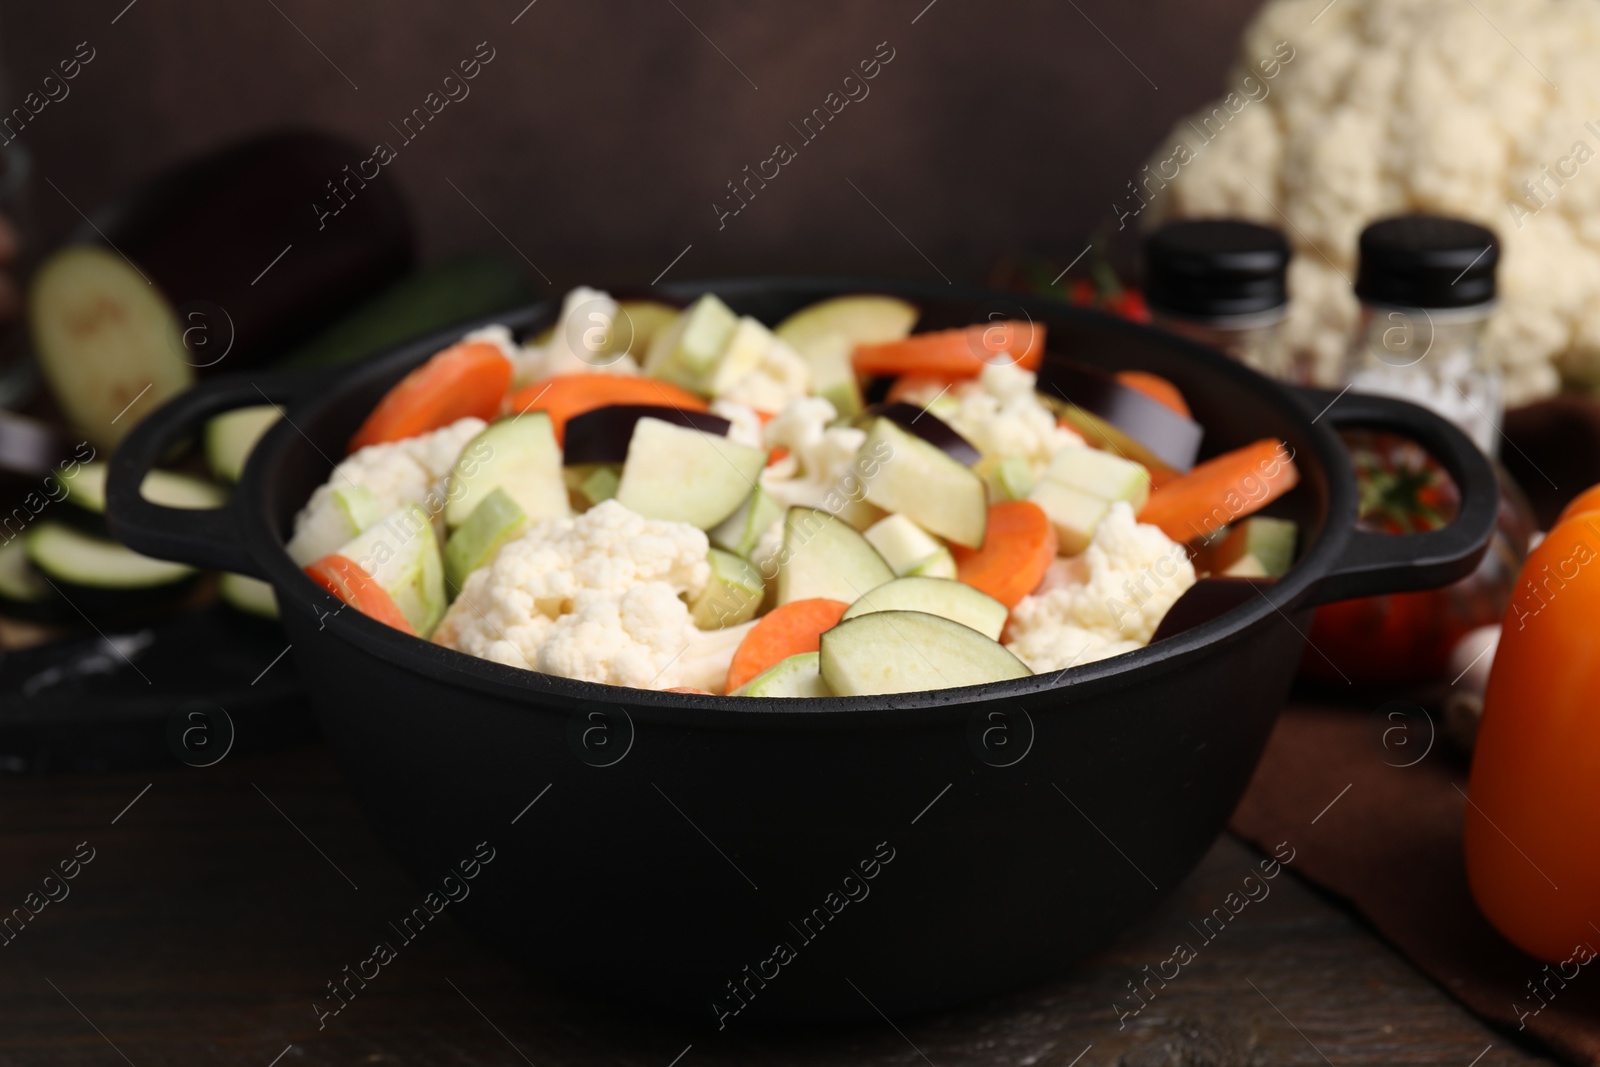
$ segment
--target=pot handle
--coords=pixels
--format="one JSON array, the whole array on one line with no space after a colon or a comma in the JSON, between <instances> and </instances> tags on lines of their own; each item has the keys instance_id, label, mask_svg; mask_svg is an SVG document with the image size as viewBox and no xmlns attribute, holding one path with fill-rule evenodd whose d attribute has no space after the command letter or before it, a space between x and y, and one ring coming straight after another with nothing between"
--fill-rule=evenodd
<instances>
[{"instance_id":1,"label":"pot handle","mask_svg":"<svg viewBox=\"0 0 1600 1067\"><path fill-rule=\"evenodd\" d=\"M114 537L130 548L149 556L258 577L263 575L244 547L237 510L232 502L210 509L179 509L151 503L141 495L140 487L146 474L182 439L192 434L208 418L230 410L264 403L289 404L326 379L326 372L288 371L246 377L234 375L207 381L174 397L141 422L116 449L110 462L106 489L107 517Z\"/></svg>"},{"instance_id":2,"label":"pot handle","mask_svg":"<svg viewBox=\"0 0 1600 1067\"><path fill-rule=\"evenodd\" d=\"M1373 595L1429 589L1446 585L1471 573L1484 556L1498 519L1500 486L1491 461L1453 424L1426 408L1398 399L1376 395L1298 388L1301 398L1336 428L1359 428L1393 432L1418 444L1443 465L1457 485L1461 501L1457 515L1445 527L1421 533L1395 535L1355 529L1341 557L1309 593L1308 603L1318 604Z\"/></svg>"}]
</instances>

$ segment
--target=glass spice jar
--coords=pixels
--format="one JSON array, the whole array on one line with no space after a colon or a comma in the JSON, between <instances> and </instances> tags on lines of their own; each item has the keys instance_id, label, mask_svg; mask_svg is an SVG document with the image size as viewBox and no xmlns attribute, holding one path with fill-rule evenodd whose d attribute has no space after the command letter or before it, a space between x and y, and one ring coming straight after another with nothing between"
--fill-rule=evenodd
<instances>
[{"instance_id":1,"label":"glass spice jar","mask_svg":"<svg viewBox=\"0 0 1600 1067\"><path fill-rule=\"evenodd\" d=\"M1307 382L1306 370L1298 365L1281 343L1281 326L1288 307L1286 273L1291 250L1279 231L1248 222L1226 219L1175 221L1156 230L1145 242L1146 299L1156 324L1221 351L1264 375L1288 382Z\"/></svg>"}]
</instances>

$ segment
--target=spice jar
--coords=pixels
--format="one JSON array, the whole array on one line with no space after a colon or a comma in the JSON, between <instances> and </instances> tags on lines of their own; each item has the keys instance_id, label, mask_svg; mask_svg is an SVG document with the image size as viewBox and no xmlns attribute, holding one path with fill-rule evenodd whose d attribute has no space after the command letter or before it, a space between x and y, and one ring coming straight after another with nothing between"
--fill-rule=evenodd
<instances>
[{"instance_id":1,"label":"spice jar","mask_svg":"<svg viewBox=\"0 0 1600 1067\"><path fill-rule=\"evenodd\" d=\"M1491 230L1463 220L1419 214L1390 218L1369 225L1360 236L1356 293L1362 302L1361 327L1347 362L1345 382L1353 390L1394 396L1427 406L1461 428L1488 456L1496 455L1504 406L1502 376L1484 360L1483 328L1494 305L1500 245Z\"/></svg>"},{"instance_id":2,"label":"spice jar","mask_svg":"<svg viewBox=\"0 0 1600 1067\"><path fill-rule=\"evenodd\" d=\"M1173 222L1152 233L1145 243L1146 299L1156 324L1219 350L1259 372L1284 381L1307 381L1304 369L1298 366L1281 342L1281 325L1287 310L1286 272L1291 250L1277 230L1238 220L1211 219Z\"/></svg>"}]
</instances>

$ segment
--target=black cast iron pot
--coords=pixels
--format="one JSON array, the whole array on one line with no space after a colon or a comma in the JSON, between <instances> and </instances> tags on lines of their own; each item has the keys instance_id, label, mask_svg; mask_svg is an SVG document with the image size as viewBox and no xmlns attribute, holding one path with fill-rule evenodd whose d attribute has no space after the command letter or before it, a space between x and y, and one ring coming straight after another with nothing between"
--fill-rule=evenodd
<instances>
[{"instance_id":1,"label":"black cast iron pot","mask_svg":"<svg viewBox=\"0 0 1600 1067\"><path fill-rule=\"evenodd\" d=\"M1271 436L1292 446L1302 481L1272 511L1300 524L1298 562L1274 588L1206 624L1125 656L1031 679L906 696L766 702L611 688L502 666L429 644L347 610L299 571L282 547L294 516L382 392L462 331L424 339L334 375L251 375L212 381L172 401L138 427L113 458L108 494L112 529L131 547L154 556L264 577L275 587L294 659L349 783L378 833L420 882L418 903L484 841L495 855L449 909L507 955L576 991L724 1026L906 1014L955 1004L1057 973L1150 911L1207 851L1247 785L1302 654L1311 607L1335 599L1437 586L1471 572L1485 549L1497 508L1490 465L1446 422L1405 402L1285 389L1205 349L1165 333L1045 300L918 284L806 279L688 283L656 289L657 297L683 302L707 289L769 324L814 300L853 290L895 293L923 307L922 328L1026 315L1048 324L1050 349L1114 369L1145 368L1178 383L1205 429L1205 456ZM1358 531L1355 477L1335 429L1355 425L1392 430L1421 443L1442 461L1463 491L1459 517L1439 532L1390 537ZM257 446L229 506L205 513L150 505L136 492L143 473L209 416L269 398L287 413ZM559 310L554 300L499 318L523 335L549 325Z\"/></svg>"}]
</instances>

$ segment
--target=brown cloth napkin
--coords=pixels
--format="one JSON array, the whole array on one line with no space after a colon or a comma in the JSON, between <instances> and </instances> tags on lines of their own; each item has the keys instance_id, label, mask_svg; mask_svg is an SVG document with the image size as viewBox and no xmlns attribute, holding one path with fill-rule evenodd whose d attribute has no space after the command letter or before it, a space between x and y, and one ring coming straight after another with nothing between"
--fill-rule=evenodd
<instances>
[{"instance_id":1,"label":"brown cloth napkin","mask_svg":"<svg viewBox=\"0 0 1600 1067\"><path fill-rule=\"evenodd\" d=\"M1232 819L1232 831L1267 851L1286 839L1296 848L1295 871L1348 901L1423 972L1477 1015L1525 1038L1530 1037L1576 1063L1600 1066L1600 979L1583 968L1565 984L1556 970L1514 948L1489 925L1475 906L1466 883L1462 847L1467 761L1435 728L1437 716L1375 714L1372 706L1338 705L1297 696L1281 716L1253 782Z\"/></svg>"}]
</instances>

